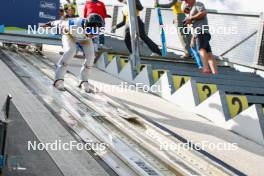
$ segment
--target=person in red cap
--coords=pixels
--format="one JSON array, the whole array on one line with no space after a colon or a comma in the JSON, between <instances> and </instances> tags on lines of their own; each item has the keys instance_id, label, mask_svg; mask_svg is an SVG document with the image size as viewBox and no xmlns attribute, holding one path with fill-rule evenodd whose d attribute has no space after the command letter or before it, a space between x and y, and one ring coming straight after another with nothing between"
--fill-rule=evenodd
<instances>
[{"instance_id":1,"label":"person in red cap","mask_svg":"<svg viewBox=\"0 0 264 176\"><path fill-rule=\"evenodd\" d=\"M98 0L87 0L85 5L84 12L84 17L86 18L91 14L97 14L101 16L103 19L105 23L105 18L111 17L111 16L107 14L106 8L104 3ZM99 36L99 43L101 48L104 49L108 49L105 45L104 47L105 42L104 35L102 34L100 35Z\"/></svg>"}]
</instances>

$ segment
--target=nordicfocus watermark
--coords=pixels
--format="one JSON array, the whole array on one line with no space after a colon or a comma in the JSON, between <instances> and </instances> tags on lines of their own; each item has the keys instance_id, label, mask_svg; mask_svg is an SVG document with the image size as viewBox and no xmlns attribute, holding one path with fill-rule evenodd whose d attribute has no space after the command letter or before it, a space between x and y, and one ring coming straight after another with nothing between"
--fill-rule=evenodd
<instances>
[{"instance_id":1,"label":"nordicfocus watermark","mask_svg":"<svg viewBox=\"0 0 264 176\"><path fill-rule=\"evenodd\" d=\"M208 32L213 35L235 35L239 34L238 29L238 27L234 26L210 26L209 28L209 25L202 25L202 27L196 27L195 30L192 26L178 27L173 26L169 25L162 25L164 26L160 26L164 29L165 34L170 35L177 35L180 31L184 34L198 35L199 34L208 33Z\"/></svg>"},{"instance_id":2,"label":"nordicfocus watermark","mask_svg":"<svg viewBox=\"0 0 264 176\"><path fill-rule=\"evenodd\" d=\"M30 36L30 34L51 35L71 34L73 33L81 35L84 34L96 34L96 35L105 33L105 27L82 27L74 25L72 25L66 28L61 25L51 26L47 27L43 27L35 25L28 25L27 32ZM202 25L202 27L198 27L194 28L190 25L190 26L181 27L177 27L170 25L164 25L160 27L163 28L166 35L177 35L180 31L184 34L198 35L199 34L209 33L213 35L235 35L239 34L237 26L216 26Z\"/></svg>"},{"instance_id":3,"label":"nordicfocus watermark","mask_svg":"<svg viewBox=\"0 0 264 176\"><path fill-rule=\"evenodd\" d=\"M209 141L193 142L195 141L189 141L185 143L174 143L170 144L165 142L161 143L160 144L160 150L172 150L176 151L183 150L189 150L187 151L194 150L203 150L208 151L206 150L213 151L211 150L226 151L234 151L238 149L237 143L213 143Z\"/></svg>"},{"instance_id":4,"label":"nordicfocus watermark","mask_svg":"<svg viewBox=\"0 0 264 176\"><path fill-rule=\"evenodd\" d=\"M160 150L169 151L184 151L199 150L210 151L214 150L225 151L234 151L238 149L238 144L236 143L226 143L228 142L220 143L213 143L209 141L205 140L200 142L188 141L185 143L179 143L171 142L167 141L163 138L155 131L151 130L147 130L146 133L146 134L158 143L159 143L159 148Z\"/></svg>"},{"instance_id":5,"label":"nordicfocus watermark","mask_svg":"<svg viewBox=\"0 0 264 176\"><path fill-rule=\"evenodd\" d=\"M107 144L103 143L99 143L91 141L87 141L86 143L83 143L75 141L63 142L60 140L55 140L54 142L42 143L43 142L32 141L28 141L27 144L27 150L29 151L33 150L34 151L38 150L41 151L45 150L48 151L61 151L82 150L88 150L99 151L100 154L102 154L106 153Z\"/></svg>"},{"instance_id":6,"label":"nordicfocus watermark","mask_svg":"<svg viewBox=\"0 0 264 176\"><path fill-rule=\"evenodd\" d=\"M75 34L81 35L85 34L90 35L88 34L97 35L105 33L105 27L82 27L74 25L72 25L66 28L61 25L51 26L43 27L35 25L28 25L27 32L27 34L32 35L32 34L34 35L38 34L39 35L50 35Z\"/></svg>"},{"instance_id":7,"label":"nordicfocus watermark","mask_svg":"<svg viewBox=\"0 0 264 176\"><path fill-rule=\"evenodd\" d=\"M138 92L142 92L146 93L150 92L155 93L160 93L161 91L165 89L164 87L163 89L162 89L161 85L154 85L150 86L142 83L130 84L127 82L122 82L118 85L110 85L102 84L96 85L96 89L97 88L99 92L118 92L122 93L134 91ZM171 85L167 87L165 88L171 91Z\"/></svg>"}]
</instances>

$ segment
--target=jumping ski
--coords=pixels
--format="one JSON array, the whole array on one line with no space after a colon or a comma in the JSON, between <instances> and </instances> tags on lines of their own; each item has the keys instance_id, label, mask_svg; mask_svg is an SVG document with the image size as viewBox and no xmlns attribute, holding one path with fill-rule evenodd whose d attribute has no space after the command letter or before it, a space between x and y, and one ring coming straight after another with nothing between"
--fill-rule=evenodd
<instances>
[{"instance_id":1,"label":"jumping ski","mask_svg":"<svg viewBox=\"0 0 264 176\"><path fill-rule=\"evenodd\" d=\"M167 56L167 50L166 39L165 32L163 26L164 28L163 18L161 12L161 10L159 6L156 6L156 9L158 17L160 29L160 34L162 45L162 55L163 57ZM159 0L155 0L155 3L158 4L159 2Z\"/></svg>"},{"instance_id":2,"label":"jumping ski","mask_svg":"<svg viewBox=\"0 0 264 176\"><path fill-rule=\"evenodd\" d=\"M203 67L203 66L199 52L196 46L190 48L190 52L191 52L194 58L199 69L202 69Z\"/></svg>"}]
</instances>

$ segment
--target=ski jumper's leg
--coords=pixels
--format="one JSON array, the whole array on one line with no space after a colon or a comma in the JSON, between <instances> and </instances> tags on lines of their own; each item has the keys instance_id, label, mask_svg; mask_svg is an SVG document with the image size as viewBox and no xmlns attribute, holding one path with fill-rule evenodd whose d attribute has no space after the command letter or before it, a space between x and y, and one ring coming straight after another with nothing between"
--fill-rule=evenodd
<instances>
[{"instance_id":1,"label":"ski jumper's leg","mask_svg":"<svg viewBox=\"0 0 264 176\"><path fill-rule=\"evenodd\" d=\"M57 65L55 73L55 80L63 80L67 70L69 64L71 59L73 58L76 52L76 44L73 38L68 35L63 35L62 38L62 42L64 54L62 56Z\"/></svg>"},{"instance_id":2,"label":"ski jumper's leg","mask_svg":"<svg viewBox=\"0 0 264 176\"><path fill-rule=\"evenodd\" d=\"M85 56L85 60L83 65L81 69L80 76L80 80L81 82L88 81L88 79L91 73L91 71L94 61L95 58L94 47L92 40L91 39L84 43L81 43L81 45L82 45Z\"/></svg>"},{"instance_id":3,"label":"ski jumper's leg","mask_svg":"<svg viewBox=\"0 0 264 176\"><path fill-rule=\"evenodd\" d=\"M95 52L98 52L99 48L99 36L96 37L91 40L93 40L93 44L94 46Z\"/></svg>"},{"instance_id":4,"label":"ski jumper's leg","mask_svg":"<svg viewBox=\"0 0 264 176\"><path fill-rule=\"evenodd\" d=\"M156 44L146 35L145 28L144 24L140 18L138 18L138 22L139 32L140 38L145 42L152 52L156 53L161 56L162 55L161 51L157 45L158 44Z\"/></svg>"},{"instance_id":5,"label":"ski jumper's leg","mask_svg":"<svg viewBox=\"0 0 264 176\"><path fill-rule=\"evenodd\" d=\"M132 53L131 39L130 34L130 28L127 26L126 25L125 32L125 39L124 39L127 49L128 49L130 54Z\"/></svg>"}]
</instances>

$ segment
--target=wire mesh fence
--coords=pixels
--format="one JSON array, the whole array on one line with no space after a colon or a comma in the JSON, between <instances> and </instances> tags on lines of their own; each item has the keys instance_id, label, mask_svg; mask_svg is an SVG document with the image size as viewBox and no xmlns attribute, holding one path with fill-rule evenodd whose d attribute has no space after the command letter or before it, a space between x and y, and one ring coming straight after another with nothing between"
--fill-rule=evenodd
<instances>
[{"instance_id":1,"label":"wire mesh fence","mask_svg":"<svg viewBox=\"0 0 264 176\"><path fill-rule=\"evenodd\" d=\"M257 47L259 32L259 26L261 22L261 14L247 14L237 13L219 12L211 10L208 10L208 18L210 30L212 36L211 43L214 55L222 57L231 62L237 63L250 66L253 66L256 60L257 55L256 51ZM162 9L162 13L165 25L164 25L166 33L167 46L172 49L179 50L183 50L178 37L176 25L172 23L174 18L172 11L169 9ZM146 26L147 32L150 38L155 42L161 46L161 43L159 33L160 33L158 20L156 12L154 8L147 8L150 13L146 13L146 8L141 14L142 20L146 20L145 15L150 15L149 26ZM106 24L106 32L111 33L112 20L116 20L118 22L122 21L122 6L118 6L117 19L107 19ZM123 37L124 32L124 28L122 28L117 30L112 34ZM107 6L107 10L109 14L113 14L113 6ZM263 58L263 40L262 43L262 48L260 56ZM263 61L260 59L258 63L263 65Z\"/></svg>"}]
</instances>

